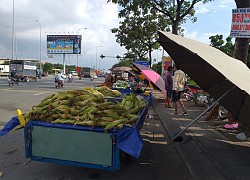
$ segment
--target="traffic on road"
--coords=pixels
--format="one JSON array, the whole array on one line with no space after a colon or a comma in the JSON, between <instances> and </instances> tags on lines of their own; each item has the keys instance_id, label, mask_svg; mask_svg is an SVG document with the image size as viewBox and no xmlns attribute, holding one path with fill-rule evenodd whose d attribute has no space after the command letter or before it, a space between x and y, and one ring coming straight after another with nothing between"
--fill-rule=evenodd
<instances>
[{"instance_id":1,"label":"traffic on road","mask_svg":"<svg viewBox=\"0 0 250 180\"><path fill-rule=\"evenodd\" d=\"M178 153L174 145L168 137L165 130L162 126L160 121L156 121L150 117L154 116L157 119L155 112L150 108L143 127L140 132L142 138L144 143L142 151L138 159L135 158L123 153L120 154L121 162L120 170L115 172L60 164L33 161L25 157L25 153L24 132L22 128L0 138L0 177L3 179L73 179L138 179L189 179L190 175L184 163ZM71 84L66 81L63 88L55 88L54 80L54 76L42 77L39 81L21 82L19 86L15 85L9 86L7 77L0 77L0 95L1 99L0 110L1 115L0 122L0 129L2 129L11 118L16 115L16 110L20 109L25 113L44 98L61 91L75 89L81 89L84 87L94 87L104 82L104 77L99 77L91 82L91 78L74 79ZM150 158L162 148L166 143L170 143L168 150L161 153L151 163Z\"/></svg>"}]
</instances>

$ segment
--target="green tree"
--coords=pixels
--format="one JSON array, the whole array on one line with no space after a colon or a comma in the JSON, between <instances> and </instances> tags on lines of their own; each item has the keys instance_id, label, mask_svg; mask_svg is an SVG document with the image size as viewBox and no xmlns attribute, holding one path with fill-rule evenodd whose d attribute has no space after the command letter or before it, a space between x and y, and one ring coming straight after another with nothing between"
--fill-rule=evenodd
<instances>
[{"instance_id":1,"label":"green tree","mask_svg":"<svg viewBox=\"0 0 250 180\"><path fill-rule=\"evenodd\" d=\"M66 72L68 75L70 71L76 71L76 66L74 65L67 65L65 66L66 70Z\"/></svg>"},{"instance_id":2,"label":"green tree","mask_svg":"<svg viewBox=\"0 0 250 180\"><path fill-rule=\"evenodd\" d=\"M193 15L195 15L195 11L194 6L195 5L200 2L205 3L209 2L214 0L108 0L108 2L112 2L117 4L123 8L119 12L119 17L126 17L130 14L137 15L141 15L139 14L145 15L150 13L159 15L159 17L161 13L163 19L167 19L172 27L172 32L173 34L177 34L181 33L180 25L184 23L188 20L195 22L198 19Z\"/></svg>"},{"instance_id":3,"label":"green tree","mask_svg":"<svg viewBox=\"0 0 250 180\"><path fill-rule=\"evenodd\" d=\"M218 35L217 33L217 35L209 37L210 41L210 46L214 47L221 50L223 52L228 55L232 57L233 56L234 48L234 44L232 43L232 39L231 37L227 37L226 40L226 44L225 41L223 39L223 35Z\"/></svg>"},{"instance_id":4,"label":"green tree","mask_svg":"<svg viewBox=\"0 0 250 180\"><path fill-rule=\"evenodd\" d=\"M55 66L53 68L59 69L63 69L63 65L58 63L53 65Z\"/></svg>"},{"instance_id":5,"label":"green tree","mask_svg":"<svg viewBox=\"0 0 250 180\"><path fill-rule=\"evenodd\" d=\"M121 59L120 62L114 65L113 65L112 69L116 67L126 66L127 67L132 67L132 63L130 59Z\"/></svg>"},{"instance_id":6,"label":"green tree","mask_svg":"<svg viewBox=\"0 0 250 180\"><path fill-rule=\"evenodd\" d=\"M168 22L166 21L162 18L157 16L157 14L150 14L144 15L141 13L137 14L139 15L132 15L134 16L129 15L125 17L124 21L121 21L120 24L119 28L115 28L111 29L111 32L116 34L117 41L120 45L125 47L129 53L136 55L136 58L141 59L139 60L145 59L145 55L149 53L149 64L151 65L152 61L152 57L151 54L154 49L158 49L160 45L157 41L158 36L157 31L158 29L163 30L170 30L165 28L168 26Z\"/></svg>"},{"instance_id":7,"label":"green tree","mask_svg":"<svg viewBox=\"0 0 250 180\"><path fill-rule=\"evenodd\" d=\"M223 35L218 35L217 33L217 35L209 37L210 41L210 44L211 46L221 50L223 52L231 57L234 57L235 48L236 48L235 44L233 44L232 39L231 37L227 37L226 40L226 44L225 41L223 39ZM247 58L247 65L250 69L250 50L248 47Z\"/></svg>"},{"instance_id":8,"label":"green tree","mask_svg":"<svg viewBox=\"0 0 250 180\"><path fill-rule=\"evenodd\" d=\"M125 46L127 50L135 54L140 58L148 53L149 57L149 61L150 67L152 62L151 53L154 49L158 49L159 45L156 40L157 38L157 30L170 31L170 26L172 26L172 33L177 34L182 32L180 25L184 23L188 20L195 22L197 20L194 16L195 12L194 5L200 2L206 3L214 0L190 0L192 1L184 0L174 0L170 1L164 0L109 0L107 1L117 4L122 7L118 15L120 18L124 18L124 22L120 22L119 28L115 28L111 30L114 33L116 33L117 41L121 46Z\"/></svg>"},{"instance_id":9,"label":"green tree","mask_svg":"<svg viewBox=\"0 0 250 180\"><path fill-rule=\"evenodd\" d=\"M157 64L153 64L152 69L156 72L161 75L162 71L161 73L162 69L162 62L158 62Z\"/></svg>"},{"instance_id":10,"label":"green tree","mask_svg":"<svg viewBox=\"0 0 250 180\"><path fill-rule=\"evenodd\" d=\"M52 69L54 66L53 64L46 62L45 64L44 62L43 68L43 72L50 73L51 73Z\"/></svg>"}]
</instances>

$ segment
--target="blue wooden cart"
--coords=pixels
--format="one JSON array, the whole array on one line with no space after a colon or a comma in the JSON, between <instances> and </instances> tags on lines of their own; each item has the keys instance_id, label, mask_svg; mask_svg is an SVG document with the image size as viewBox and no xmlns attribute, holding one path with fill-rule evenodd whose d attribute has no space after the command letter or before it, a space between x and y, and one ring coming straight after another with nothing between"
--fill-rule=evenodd
<instances>
[{"instance_id":1,"label":"blue wooden cart","mask_svg":"<svg viewBox=\"0 0 250 180\"><path fill-rule=\"evenodd\" d=\"M78 166L90 168L101 169L115 171L120 170L120 151L123 151L137 158L139 157L143 145L143 141L139 133L139 132L142 127L148 111L148 106L152 100L152 96L145 97L149 103L140 113L139 119L133 127L125 127L120 130L113 130L109 132L104 132L103 128L94 128L88 127L46 123L47 122L31 121L24 129L24 133L26 157L34 161L50 162L54 163Z\"/></svg>"}]
</instances>

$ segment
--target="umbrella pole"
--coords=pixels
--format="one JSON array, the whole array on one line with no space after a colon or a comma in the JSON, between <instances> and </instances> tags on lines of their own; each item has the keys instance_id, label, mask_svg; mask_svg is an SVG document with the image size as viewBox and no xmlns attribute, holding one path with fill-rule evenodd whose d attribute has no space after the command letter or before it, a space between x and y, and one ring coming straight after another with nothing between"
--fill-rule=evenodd
<instances>
[{"instance_id":1,"label":"umbrella pole","mask_svg":"<svg viewBox=\"0 0 250 180\"><path fill-rule=\"evenodd\" d=\"M176 143L180 143L184 140L183 139L181 135L191 126L201 118L199 117L201 117L208 111L212 108L213 108L215 104L219 101L226 95L236 87L235 85L234 87L225 92L222 96L217 99L212 105L203 112L189 124L182 130L172 138L171 137L172 142ZM148 160L148 163L142 163L140 164L145 164L156 163L153 160L154 158L160 154L163 150L169 146L169 143L167 144L154 155Z\"/></svg>"}]
</instances>

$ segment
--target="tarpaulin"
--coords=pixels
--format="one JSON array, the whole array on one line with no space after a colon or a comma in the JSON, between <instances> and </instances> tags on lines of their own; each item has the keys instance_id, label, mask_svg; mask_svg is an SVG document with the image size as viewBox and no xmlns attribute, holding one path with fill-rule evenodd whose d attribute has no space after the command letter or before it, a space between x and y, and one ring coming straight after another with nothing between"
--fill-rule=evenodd
<instances>
[{"instance_id":1,"label":"tarpaulin","mask_svg":"<svg viewBox=\"0 0 250 180\"><path fill-rule=\"evenodd\" d=\"M20 123L17 116L14 116L4 127L1 131L0 129L0 137L5 135L9 133L9 132L20 124Z\"/></svg>"},{"instance_id":2,"label":"tarpaulin","mask_svg":"<svg viewBox=\"0 0 250 180\"><path fill-rule=\"evenodd\" d=\"M139 118L135 125L131 127L129 127L125 126L122 130L117 130L111 129L110 133L114 133L118 136L116 136L117 147L121 150L127 153L136 158L138 158L141 152L143 145L143 141L141 137L139 132L143 125L146 116L148 111L148 105L152 103L153 96L151 95L145 98L148 102L147 106L140 112ZM34 125L38 126L51 127L61 128L68 129L82 130L87 131L104 132L104 128L100 127L94 127L94 128L87 126L74 126L67 124L53 124L45 122L37 121L30 121L28 125L28 127L34 126ZM15 116L8 122L0 132L0 137L7 134L9 132L13 129L20 124L17 116Z\"/></svg>"}]
</instances>

